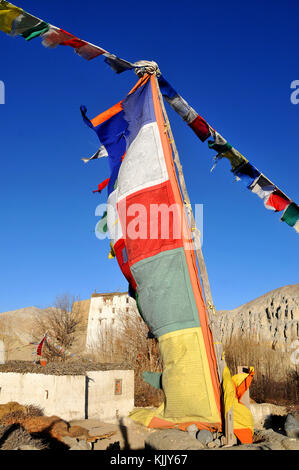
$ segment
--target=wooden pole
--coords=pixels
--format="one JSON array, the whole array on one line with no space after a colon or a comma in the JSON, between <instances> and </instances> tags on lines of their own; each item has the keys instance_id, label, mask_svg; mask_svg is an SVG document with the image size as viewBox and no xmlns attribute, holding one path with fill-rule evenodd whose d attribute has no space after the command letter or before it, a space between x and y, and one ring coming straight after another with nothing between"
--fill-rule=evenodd
<instances>
[{"instance_id":1,"label":"wooden pole","mask_svg":"<svg viewBox=\"0 0 299 470\"><path fill-rule=\"evenodd\" d=\"M236 444L236 438L234 434L233 425L233 407L231 407L231 408L227 413L225 417L225 445L228 446L232 446Z\"/></svg>"},{"instance_id":2,"label":"wooden pole","mask_svg":"<svg viewBox=\"0 0 299 470\"><path fill-rule=\"evenodd\" d=\"M222 381L223 371L225 364L222 345L220 342L220 336L218 327L215 321L216 310L213 302L208 275L201 247L199 230L196 228L194 216L184 177L182 165L179 156L167 114L157 78L156 81L158 93L162 110L166 124L166 128L172 148L174 157L174 161L178 172L179 181L184 201L191 225L191 233L194 234L195 251L198 263L201 282L206 303L208 315L209 326L211 330L214 342L214 347L216 356L218 373L220 384Z\"/></svg>"}]
</instances>

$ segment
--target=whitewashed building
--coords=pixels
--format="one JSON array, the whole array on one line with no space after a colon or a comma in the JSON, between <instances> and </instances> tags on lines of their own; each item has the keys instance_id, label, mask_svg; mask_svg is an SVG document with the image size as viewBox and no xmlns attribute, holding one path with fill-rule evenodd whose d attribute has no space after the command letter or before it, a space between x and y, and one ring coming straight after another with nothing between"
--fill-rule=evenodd
<instances>
[{"instance_id":1,"label":"whitewashed building","mask_svg":"<svg viewBox=\"0 0 299 470\"><path fill-rule=\"evenodd\" d=\"M97 345L101 339L101 333L109 331L109 329L115 330L120 330L122 327L124 319L126 316L139 316L137 309L135 300L130 297L127 292L115 292L111 293L101 293L103 294L96 293L92 294L90 304L87 329L86 342L86 349L92 349L97 346Z\"/></svg>"}]
</instances>

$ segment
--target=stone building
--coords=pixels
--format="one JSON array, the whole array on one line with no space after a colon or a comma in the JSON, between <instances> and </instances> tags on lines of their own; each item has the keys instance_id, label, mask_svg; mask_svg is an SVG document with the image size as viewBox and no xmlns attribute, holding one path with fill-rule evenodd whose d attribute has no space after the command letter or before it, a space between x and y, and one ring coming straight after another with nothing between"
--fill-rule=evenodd
<instances>
[{"instance_id":1,"label":"stone building","mask_svg":"<svg viewBox=\"0 0 299 470\"><path fill-rule=\"evenodd\" d=\"M101 339L101 333L106 332L110 329L119 331L123 327L123 322L126 316L139 315L137 311L135 300L130 297L127 292L113 292L111 293L95 293L91 295L88 319L86 339L86 349L92 349L98 344Z\"/></svg>"}]
</instances>

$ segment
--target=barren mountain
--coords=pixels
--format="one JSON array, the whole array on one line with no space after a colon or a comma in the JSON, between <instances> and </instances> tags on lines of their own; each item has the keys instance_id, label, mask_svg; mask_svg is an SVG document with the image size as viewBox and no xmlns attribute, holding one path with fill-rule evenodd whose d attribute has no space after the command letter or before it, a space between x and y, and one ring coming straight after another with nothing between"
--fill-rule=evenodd
<instances>
[{"instance_id":1,"label":"barren mountain","mask_svg":"<svg viewBox=\"0 0 299 470\"><path fill-rule=\"evenodd\" d=\"M221 341L224 342L234 336L250 334L259 341L263 340L269 342L274 347L281 349L286 349L292 341L299 339L299 284L295 284L282 287L269 292L239 307L229 311L217 311L218 323L221 334Z\"/></svg>"}]
</instances>

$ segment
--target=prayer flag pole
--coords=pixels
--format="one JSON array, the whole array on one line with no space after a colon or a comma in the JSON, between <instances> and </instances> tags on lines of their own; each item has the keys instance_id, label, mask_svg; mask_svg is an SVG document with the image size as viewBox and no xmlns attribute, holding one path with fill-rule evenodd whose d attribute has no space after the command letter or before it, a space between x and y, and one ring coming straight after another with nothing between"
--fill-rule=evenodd
<instances>
[{"instance_id":1,"label":"prayer flag pole","mask_svg":"<svg viewBox=\"0 0 299 470\"><path fill-rule=\"evenodd\" d=\"M200 241L200 233L195 224L195 220L186 185L182 166L169 121L165 107L163 98L160 90L158 81L156 76L156 83L161 106L166 124L166 128L172 148L174 157L174 160L177 170L182 193L186 208L191 224L191 230L194 235L195 251L198 263L200 276L208 314L209 326L212 332L217 363L219 382L221 383L222 380L223 370L225 363L223 356L223 350L217 325L214 320L216 311L213 301L207 270L202 251Z\"/></svg>"},{"instance_id":2,"label":"prayer flag pole","mask_svg":"<svg viewBox=\"0 0 299 470\"><path fill-rule=\"evenodd\" d=\"M222 385L223 372L225 365L225 360L223 351L223 347L220 341L220 335L219 328L215 320L216 311L213 300L207 270L202 251L200 241L200 233L196 226L193 212L184 177L183 170L178 151L175 142L162 96L157 78L155 77L160 102L166 125L166 131L168 134L174 157L174 162L177 169L181 190L191 225L191 231L194 235L195 251L198 263L200 276L207 309L209 326L212 333L216 358L220 388L221 404L224 421L223 429L225 436L225 441L226 445L230 446L235 444L236 440L233 429L233 407L225 414L224 409Z\"/></svg>"}]
</instances>

